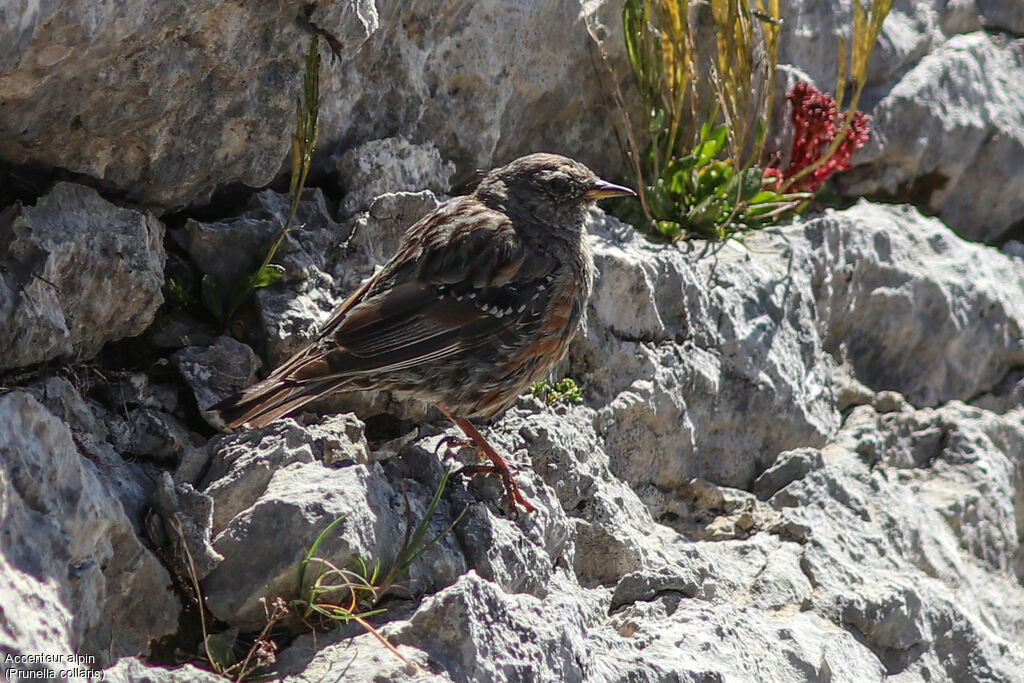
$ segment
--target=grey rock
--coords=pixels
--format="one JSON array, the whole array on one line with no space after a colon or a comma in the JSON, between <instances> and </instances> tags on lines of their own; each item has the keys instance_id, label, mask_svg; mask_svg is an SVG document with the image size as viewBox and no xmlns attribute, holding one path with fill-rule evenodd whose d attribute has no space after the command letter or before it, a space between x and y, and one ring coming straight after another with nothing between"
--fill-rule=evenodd
<instances>
[{"instance_id":1,"label":"grey rock","mask_svg":"<svg viewBox=\"0 0 1024 683\"><path fill-rule=\"evenodd\" d=\"M297 6L270 4L243 6L204 1L199 3L171 0L130 8L106 6L86 0L72 4L36 4L12 11L3 23L0 58L0 87L6 107L0 130L0 157L17 164L30 163L82 173L126 194L132 200L163 207L176 207L208 198L215 187L238 181L257 188L271 182L288 154L290 132L294 127L294 100L299 91L311 26L297 20ZM376 29L376 9L366 0L314 3L309 19L345 59ZM325 71L333 67L324 45Z\"/></svg>"},{"instance_id":2,"label":"grey rock","mask_svg":"<svg viewBox=\"0 0 1024 683\"><path fill-rule=\"evenodd\" d=\"M1024 405L1024 372L1018 369L1012 369L991 390L974 396L971 401L972 405L998 413L1005 413L1019 406Z\"/></svg>"},{"instance_id":3,"label":"grey rock","mask_svg":"<svg viewBox=\"0 0 1024 683\"><path fill-rule=\"evenodd\" d=\"M225 293L229 293L238 281L251 275L262 262L269 248L286 221L290 206L290 196L265 189L253 195L239 216L214 222L200 222L189 218L185 225L185 243L191 258L201 271L214 277ZM341 226L332 219L330 207L321 190L313 187L304 191L288 236L278 249L274 262L285 268L285 277L290 281L300 281L311 265L321 265L333 247L346 241Z\"/></svg>"},{"instance_id":4,"label":"grey rock","mask_svg":"<svg viewBox=\"0 0 1024 683\"><path fill-rule=\"evenodd\" d=\"M606 171L618 166L618 149L608 143L607 86L595 75L584 17L596 14L609 25L609 52L620 65L624 51L618 38L618 8L594 4L553 5L537 0L513 8L496 2L412 3L378 8L367 0L320 0L298 14L294 5L237 6L214 2L188 3L172 0L129 11L98 7L86 0L73 5L27 7L5 20L0 61L0 90L7 104L0 134L0 157L15 164L29 163L81 173L148 205L171 208L206 200L216 187L238 182L258 188L270 182L286 163L306 48L313 32L322 34L320 145L326 152L396 135L399 130L412 144L432 143L465 174L504 163L529 151L564 151Z\"/></svg>"},{"instance_id":5,"label":"grey rock","mask_svg":"<svg viewBox=\"0 0 1024 683\"><path fill-rule=\"evenodd\" d=\"M281 283L256 290L255 295L261 323L268 341L268 355L276 365L314 335L317 323L326 318L337 304L360 283L367 270L332 273L331 266L348 253L352 227L339 224L332 217L333 212L320 189L305 190L297 210L292 229L280 245L272 262L285 270ZM239 286L260 267L271 245L287 219L290 201L287 195L265 190L255 195L239 217L204 223L189 219L185 227L188 251L202 272L216 281L222 300L229 301Z\"/></svg>"},{"instance_id":6,"label":"grey rock","mask_svg":"<svg viewBox=\"0 0 1024 683\"><path fill-rule=\"evenodd\" d=\"M428 190L442 194L450 191L450 180L455 171L454 164L442 160L439 150L432 145L412 145L403 136L370 141L344 152L337 160L337 171L347 189L340 208L345 216L369 209L374 198L387 193Z\"/></svg>"},{"instance_id":7,"label":"grey rock","mask_svg":"<svg viewBox=\"0 0 1024 683\"><path fill-rule=\"evenodd\" d=\"M358 558L372 568L377 563L386 570L395 562L407 525L422 520L437 481L426 484L403 477L393 484L379 464L332 467L323 462L323 444L288 419L259 432L225 438L217 445L204 493L213 500L212 533L214 550L224 558L204 579L203 587L211 613L230 623L251 626L258 623L263 613L258 600L266 595L299 596L300 566L317 537L334 521L343 517L342 525L321 544L316 556L338 567L345 567ZM465 570L465 560L446 536L421 555L410 569L408 591L435 590ZM443 503L430 523L429 539L444 532L453 519L448 505ZM349 439L344 425L335 424L334 442ZM308 574L327 567L314 560L309 566ZM331 427L323 423L318 429L321 435Z\"/></svg>"},{"instance_id":8,"label":"grey rock","mask_svg":"<svg viewBox=\"0 0 1024 683\"><path fill-rule=\"evenodd\" d=\"M578 337L569 353L579 381L600 398L597 425L614 474L637 488L646 503L696 477L742 489L781 451L802 446L823 445L837 423L830 374L833 364L823 353L810 282L792 275L793 261L801 257L783 243L766 235L752 235L742 250L726 244L700 259L700 245L657 247L611 218L596 214L591 224L592 246L599 271L585 335Z\"/></svg>"},{"instance_id":9,"label":"grey rock","mask_svg":"<svg viewBox=\"0 0 1024 683\"><path fill-rule=\"evenodd\" d=\"M585 679L587 654L582 646L587 627L593 624L598 616L591 605L562 600L553 595L544 602L531 596L508 594L471 572L464 575L452 586L427 599L406 624L390 631L396 642L407 644L428 653L432 664L457 681L490 680L581 681Z\"/></svg>"},{"instance_id":10,"label":"grey rock","mask_svg":"<svg viewBox=\"0 0 1024 683\"><path fill-rule=\"evenodd\" d=\"M112 405L120 405L127 408L145 408L173 414L179 406L179 400L177 387L166 384L156 383L149 376L142 372L126 372L114 378L99 388L105 389L104 393L105 403Z\"/></svg>"},{"instance_id":11,"label":"grey rock","mask_svg":"<svg viewBox=\"0 0 1024 683\"><path fill-rule=\"evenodd\" d=\"M96 473L116 495L128 518L134 521L139 518L153 490L153 486L150 475L137 464L127 462L115 448L115 442L127 447L132 442L132 438L122 438L111 429L120 426L131 429L122 418L94 400L84 397L69 380L58 377L51 377L28 386L27 391L69 429L81 454L96 465Z\"/></svg>"},{"instance_id":12,"label":"grey rock","mask_svg":"<svg viewBox=\"0 0 1024 683\"><path fill-rule=\"evenodd\" d=\"M1018 640L1022 624L1014 614L1023 597L1014 577L1009 548L1019 545L1011 492L1016 486L1009 464L1019 457L1021 432L1019 416L1001 417L953 402L942 409L880 415L867 405L854 410L835 443L822 451L824 466L778 491L771 500L787 517L802 520L812 531L800 564L815 588L814 611L854 630L891 673L920 674L926 668L941 679L1010 678L1024 665L1024 654L1019 647L1006 648L982 633L993 623L1009 641ZM903 440L890 438L894 418L909 427ZM947 433L935 440L930 426L940 421ZM839 530L853 524L861 530L854 537ZM914 451L923 448L933 456L921 462ZM963 526L964 515L978 515Z\"/></svg>"},{"instance_id":13,"label":"grey rock","mask_svg":"<svg viewBox=\"0 0 1024 683\"><path fill-rule=\"evenodd\" d=\"M163 545L173 548L171 555L177 562L179 574L191 581L199 581L206 577L223 558L212 546L213 498L198 491L189 483L176 484L167 472L162 472L152 499L154 511L159 514L162 525L158 535Z\"/></svg>"},{"instance_id":14,"label":"grey rock","mask_svg":"<svg viewBox=\"0 0 1024 683\"><path fill-rule=\"evenodd\" d=\"M221 400L255 382L256 372L261 362L249 346L223 335L208 347L192 346L173 353L170 359L187 384L193 391L197 405L205 418L216 426L219 422L219 416L206 410Z\"/></svg>"},{"instance_id":15,"label":"grey rock","mask_svg":"<svg viewBox=\"0 0 1024 683\"><path fill-rule=\"evenodd\" d=\"M3 609L0 613L0 653L4 658L26 654L51 655L55 662L22 665L14 667L7 664L5 668L44 672L53 678L65 667L60 663L66 655L79 647L80 636L72 629L75 616L60 585L46 576L20 567L17 559L9 560L10 547L0 547L0 593L3 597ZM5 473L0 479L5 507L9 504L10 483ZM15 524L5 519L5 524ZM5 670L5 676L11 675Z\"/></svg>"},{"instance_id":16,"label":"grey rock","mask_svg":"<svg viewBox=\"0 0 1024 683\"><path fill-rule=\"evenodd\" d=\"M309 21L328 40L335 55L343 55L360 47L367 37L371 35L378 29L379 21L377 10L374 2L340 0L342 1L315 2L308 14Z\"/></svg>"},{"instance_id":17,"label":"grey rock","mask_svg":"<svg viewBox=\"0 0 1024 683\"><path fill-rule=\"evenodd\" d=\"M803 477L813 470L820 468L823 464L821 454L817 449L807 448L802 448L784 452L779 454L774 464L760 475L755 481L753 487L754 492L764 498L769 497L785 486Z\"/></svg>"},{"instance_id":18,"label":"grey rock","mask_svg":"<svg viewBox=\"0 0 1024 683\"><path fill-rule=\"evenodd\" d=\"M162 294L164 258L162 224L150 214L116 207L100 197L93 189L68 183L59 183L33 206L14 205L0 214L0 346L6 350L0 361L0 369L16 368L56 358L77 359L92 357L106 342L139 334L149 325L163 300Z\"/></svg>"},{"instance_id":19,"label":"grey rock","mask_svg":"<svg viewBox=\"0 0 1024 683\"><path fill-rule=\"evenodd\" d=\"M1017 3L1005 0L975 0L979 12L982 16L982 22L986 29L993 31L1002 31L1012 34L1019 35L1024 34L1024 8Z\"/></svg>"},{"instance_id":20,"label":"grey rock","mask_svg":"<svg viewBox=\"0 0 1024 683\"><path fill-rule=\"evenodd\" d=\"M824 347L837 358L849 363L858 379L873 390L893 390L902 394L916 406L932 406L953 399L965 400L992 389L1010 370L1024 362L1024 305L1017 292L1024 290L1024 276L1019 261L988 247L967 243L936 220L922 217L915 210L862 203L844 212L837 212L785 229L788 237L806 239Z\"/></svg>"},{"instance_id":21,"label":"grey rock","mask_svg":"<svg viewBox=\"0 0 1024 683\"><path fill-rule=\"evenodd\" d=\"M726 680L793 681L827 680L853 682L884 680L886 671L879 661L852 635L812 613L800 612L762 612L735 605L711 605L670 593L649 602L638 603L613 615L611 626L619 640L617 656L600 659L595 680L613 681L625 679L647 681L673 680L690 681ZM772 642L773 646L764 650L750 647L755 642Z\"/></svg>"},{"instance_id":22,"label":"grey rock","mask_svg":"<svg viewBox=\"0 0 1024 683\"><path fill-rule=\"evenodd\" d=\"M531 152L557 151L582 160L600 173L619 172L619 150L609 142L610 120L605 106L611 88L605 73L595 72L593 46L584 22L591 17L606 25L606 48L626 92L633 92L624 59L618 6L604 2L554 4L532 0L513 7L504 3L450 0L440 3L419 1L379 8L379 28L350 60L345 60L325 78L322 130L346 147L400 134L411 143L437 146L443 159L455 162L459 180Z\"/></svg>"},{"instance_id":23,"label":"grey rock","mask_svg":"<svg viewBox=\"0 0 1024 683\"><path fill-rule=\"evenodd\" d=\"M821 91L834 92L839 58L839 39L844 37L849 51L852 24L852 2L819 3L812 0L786 0L780 4L780 14L783 19L778 58L780 64L792 65L804 71ZM953 12L940 6L948 3L917 2L911 0L897 0L883 26L881 35L869 61L866 83L867 92L885 87L886 82L912 66L945 37L942 33L942 17ZM973 16L969 11L962 11L962 17Z\"/></svg>"},{"instance_id":24,"label":"grey rock","mask_svg":"<svg viewBox=\"0 0 1024 683\"><path fill-rule=\"evenodd\" d=\"M266 595L296 596L301 594L299 583L303 559L320 533L333 521L343 517L344 524L321 550L335 566L344 567L358 557L372 564L378 560L385 564L395 561L395 550L401 545L400 518L396 513L383 517L369 510L390 509L388 499L393 493L379 472L360 465L333 471L314 463L296 463L275 472L264 495L251 507L234 516L223 528L215 528L214 549L225 558L202 582L209 610L220 619L248 627L258 626L263 613L259 600ZM310 572L321 570L320 563L313 561ZM271 529L276 530L269 538L265 532Z\"/></svg>"},{"instance_id":25,"label":"grey rock","mask_svg":"<svg viewBox=\"0 0 1024 683\"><path fill-rule=\"evenodd\" d=\"M3 637L5 653L47 652L64 646L63 655L76 651L93 656L103 666L112 658L147 651L151 642L175 631L180 607L171 589L171 578L153 555L139 541L115 490L98 473L95 465L78 451L70 429L27 392L15 391L0 398L0 449L6 454L0 467L4 508L4 532L0 552L5 567Z\"/></svg>"},{"instance_id":26,"label":"grey rock","mask_svg":"<svg viewBox=\"0 0 1024 683\"><path fill-rule=\"evenodd\" d=\"M492 434L503 443L505 451L522 448L529 454L532 470L543 480L544 486L538 486L521 472L517 479L531 489L531 499L538 498L540 512L529 519L538 523L525 527L524 533L534 537L541 535L549 559L513 568L533 580L538 569L550 573L549 567L571 566L580 583L589 587L612 584L628 573L659 568L678 561L676 546L682 536L655 522L651 514L659 509L639 497L637 492L612 474L609 458L595 429L596 411L583 405L566 409L540 408L532 401L522 400L498 421ZM547 496L553 491L564 514L552 510ZM478 540L467 538L463 541L469 554ZM512 554L514 550L499 548L488 552ZM498 582L507 589L514 585L505 579ZM478 566L478 573L489 578L488 574ZM520 541L514 545L517 549L525 545Z\"/></svg>"},{"instance_id":27,"label":"grey rock","mask_svg":"<svg viewBox=\"0 0 1024 683\"><path fill-rule=\"evenodd\" d=\"M220 683L224 680L222 676L190 664L184 664L173 668L148 664L141 659L134 657L125 657L120 659L112 666L102 671L103 680L118 683Z\"/></svg>"},{"instance_id":28,"label":"grey rock","mask_svg":"<svg viewBox=\"0 0 1024 683\"><path fill-rule=\"evenodd\" d=\"M546 586L554 569L552 556L545 552L543 546L537 543L509 520L497 519L482 504L469 506L456 528L457 536L466 553L467 564L485 578L509 592L523 592L543 595L546 591Z\"/></svg>"},{"instance_id":29,"label":"grey rock","mask_svg":"<svg viewBox=\"0 0 1024 683\"><path fill-rule=\"evenodd\" d=\"M329 465L348 462L363 464L369 463L373 457L365 435L365 425L354 413L341 413L327 417L320 423L307 426L307 431L312 438L321 443L322 460Z\"/></svg>"},{"instance_id":30,"label":"grey rock","mask_svg":"<svg viewBox=\"0 0 1024 683\"><path fill-rule=\"evenodd\" d=\"M997 35L979 32L953 37L922 59L884 96L872 112L872 139L854 159L855 170L837 177L841 190L848 195L883 194L912 198L915 204L934 213L966 239L995 242L1018 222L1024 207L1019 198L1024 195L1022 164L1024 157L1024 42Z\"/></svg>"},{"instance_id":31,"label":"grey rock","mask_svg":"<svg viewBox=\"0 0 1024 683\"><path fill-rule=\"evenodd\" d=\"M130 433L130 441L119 451L126 454L172 464L176 464L185 448L194 445L192 435L180 421L169 413L148 408L138 408L130 412L128 418Z\"/></svg>"},{"instance_id":32,"label":"grey rock","mask_svg":"<svg viewBox=\"0 0 1024 683\"><path fill-rule=\"evenodd\" d=\"M1024 32L1024 8L1012 0L955 0L945 3L941 3L934 9L938 11L943 30L948 34L973 32L983 28L992 32L1002 32L1019 35Z\"/></svg>"},{"instance_id":33,"label":"grey rock","mask_svg":"<svg viewBox=\"0 0 1024 683\"><path fill-rule=\"evenodd\" d=\"M431 675L428 669L429 663L427 654L406 645L394 646L405 660L412 662L426 673L417 670L398 657L374 636L362 637L357 632L348 633L344 643L336 644L332 634L319 635L315 639L308 635L302 636L282 653L275 668L281 680L290 683L316 683L337 677L339 668L338 652L343 650L349 654L349 665L344 668L345 681L452 681L452 677L441 674Z\"/></svg>"}]
</instances>

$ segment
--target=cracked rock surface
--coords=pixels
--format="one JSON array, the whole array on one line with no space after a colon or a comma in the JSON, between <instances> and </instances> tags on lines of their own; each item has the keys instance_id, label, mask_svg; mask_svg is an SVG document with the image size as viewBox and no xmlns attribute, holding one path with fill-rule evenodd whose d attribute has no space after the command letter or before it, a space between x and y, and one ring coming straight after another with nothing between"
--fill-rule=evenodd
<instances>
[{"instance_id":1,"label":"cracked rock surface","mask_svg":"<svg viewBox=\"0 0 1024 683\"><path fill-rule=\"evenodd\" d=\"M481 431L509 460L534 514L511 516L497 477L444 474L480 460L436 410L379 393L336 395L260 429L224 434L209 407L271 369L313 337L330 312L391 256L405 230L487 169L530 151L558 151L585 161L613 181L624 178L606 108L613 83L595 75L589 20L614 65L624 67L619 3L468 0L101 3L44 1L0 6L0 656L81 654L109 681L225 681L209 670L212 650L241 658L266 624L268 599L280 598L300 617L278 623L258 645L259 676L282 681L989 681L1024 681L1024 160L1023 13L1019 0L896 1L870 64L860 107L873 117L872 139L835 183L840 196L869 197L727 242L658 242L596 209L586 225L598 275L582 328L552 379L573 378L582 391L577 404L526 395ZM203 283L226 294L259 265L290 207L281 190L303 56L313 34L322 38L320 148L292 230L274 257L284 273L223 325L204 304ZM326 567L389 574L420 521L426 546L394 579L368 622L395 650L355 621L310 633L317 618L303 602ZM830 91L853 4L786 0L779 63ZM22 667L56 678L67 662L37 660ZM203 644L199 602L213 640ZM622 70L626 100L636 99Z\"/></svg>"},{"instance_id":2,"label":"cracked rock surface","mask_svg":"<svg viewBox=\"0 0 1024 683\"><path fill-rule=\"evenodd\" d=\"M538 512L516 521L501 513L501 490L482 478L449 484L429 525L442 539L414 564L403 590L420 601L395 604L395 617L380 627L405 658L448 680L658 680L699 675L782 681L831 676L836 680L1009 680L1024 667L1020 532L1024 408L1005 396L998 410L968 403L974 397L988 397L1021 363L1021 258L965 241L939 222L905 208L862 203L702 253L703 245L655 245L604 214L594 213L589 230L599 274L584 333L575 341L565 368L585 389L583 404L549 406L527 396L491 426L487 437L524 467L515 476ZM264 589L295 596L295 565L321 528L344 515L340 535L324 552L336 566L365 556L389 560L408 518L421 515L440 476L439 439L455 431L436 416L410 411L419 425L401 445L359 442L360 422L283 421L254 433L210 441L211 468L197 490L213 499L212 546L223 558L202 581L216 616L244 628L257 627ZM283 654L275 671L288 680L315 680L346 659L353 680L414 675L370 635L350 627L332 636L302 636ZM367 256L338 253L359 268ZM315 269L342 269L327 259Z\"/></svg>"}]
</instances>

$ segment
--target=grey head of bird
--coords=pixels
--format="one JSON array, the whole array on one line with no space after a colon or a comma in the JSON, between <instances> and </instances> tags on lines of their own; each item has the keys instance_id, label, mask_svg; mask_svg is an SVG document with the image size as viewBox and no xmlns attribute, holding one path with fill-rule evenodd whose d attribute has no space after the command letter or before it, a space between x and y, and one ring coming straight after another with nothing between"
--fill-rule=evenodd
<instances>
[{"instance_id":1,"label":"grey head of bird","mask_svg":"<svg viewBox=\"0 0 1024 683\"><path fill-rule=\"evenodd\" d=\"M535 153L520 158L504 166L490 171L482 180L473 195L487 205L511 214L519 214L556 227L575 228L580 224L587 208L599 200L610 197L635 195L631 189L603 180L582 163L561 155L546 153Z\"/></svg>"}]
</instances>

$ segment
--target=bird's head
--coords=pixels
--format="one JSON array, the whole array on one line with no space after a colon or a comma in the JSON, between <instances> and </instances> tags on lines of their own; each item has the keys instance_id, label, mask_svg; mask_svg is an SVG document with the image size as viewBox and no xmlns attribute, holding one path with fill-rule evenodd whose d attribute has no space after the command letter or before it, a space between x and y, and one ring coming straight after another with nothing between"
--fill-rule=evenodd
<instances>
[{"instance_id":1,"label":"bird's head","mask_svg":"<svg viewBox=\"0 0 1024 683\"><path fill-rule=\"evenodd\" d=\"M537 153L522 157L502 167L493 170L485 176L476 190L474 195L486 203L498 202L507 211L511 209L524 210L538 217L547 216L556 219L567 214L581 215L584 209L599 200L610 197L636 195L631 189L602 180L584 164L560 155L545 153Z\"/></svg>"}]
</instances>

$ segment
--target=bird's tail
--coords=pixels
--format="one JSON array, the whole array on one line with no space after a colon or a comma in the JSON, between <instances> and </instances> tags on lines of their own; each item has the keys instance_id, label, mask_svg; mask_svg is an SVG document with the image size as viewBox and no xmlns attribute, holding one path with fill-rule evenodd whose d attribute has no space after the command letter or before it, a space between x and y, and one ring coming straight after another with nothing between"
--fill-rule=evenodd
<instances>
[{"instance_id":1,"label":"bird's tail","mask_svg":"<svg viewBox=\"0 0 1024 683\"><path fill-rule=\"evenodd\" d=\"M328 380L308 382L292 382L273 375L266 379L212 406L209 410L219 412L227 427L233 429L245 425L251 428L260 428L318 398L336 382Z\"/></svg>"},{"instance_id":2,"label":"bird's tail","mask_svg":"<svg viewBox=\"0 0 1024 683\"><path fill-rule=\"evenodd\" d=\"M308 346L297 352L266 378L212 406L209 410L219 412L227 427L233 429L245 425L254 428L260 428L330 392L346 387L346 377L332 371L322 352ZM326 332L336 330L350 309L358 303L375 279L369 278L352 293L324 323L321 329L321 339Z\"/></svg>"}]
</instances>

